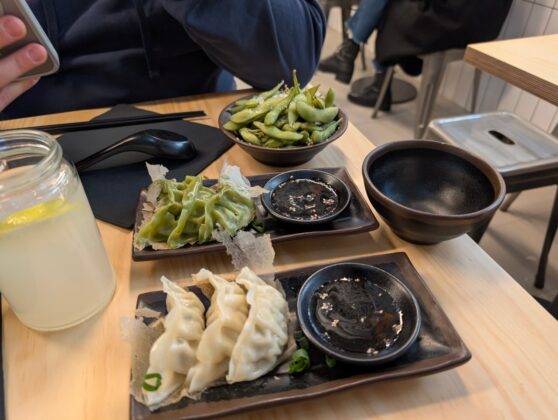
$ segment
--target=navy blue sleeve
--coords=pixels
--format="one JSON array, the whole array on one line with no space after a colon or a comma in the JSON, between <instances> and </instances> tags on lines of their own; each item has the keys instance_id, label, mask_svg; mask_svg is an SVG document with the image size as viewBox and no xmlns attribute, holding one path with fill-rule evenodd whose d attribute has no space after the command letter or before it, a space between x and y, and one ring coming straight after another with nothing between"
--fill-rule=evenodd
<instances>
[{"instance_id":1,"label":"navy blue sleeve","mask_svg":"<svg viewBox=\"0 0 558 420\"><path fill-rule=\"evenodd\" d=\"M326 28L325 19L317 0L239 0L235 1L213 0L162 0L162 4L172 16L180 21L189 35L215 63L256 88L268 89L282 79L291 84L291 70L296 67L298 77L301 84L306 84L311 78L318 64Z\"/></svg>"}]
</instances>

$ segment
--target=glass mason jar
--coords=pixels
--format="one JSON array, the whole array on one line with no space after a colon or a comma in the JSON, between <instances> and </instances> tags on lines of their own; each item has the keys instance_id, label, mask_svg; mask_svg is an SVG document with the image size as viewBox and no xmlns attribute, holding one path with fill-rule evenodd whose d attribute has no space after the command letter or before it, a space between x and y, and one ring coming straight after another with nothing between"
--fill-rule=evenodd
<instances>
[{"instance_id":1,"label":"glass mason jar","mask_svg":"<svg viewBox=\"0 0 558 420\"><path fill-rule=\"evenodd\" d=\"M101 310L110 302L115 290L115 280L95 220L74 166L63 158L61 146L49 135L43 132L26 130L0 131L0 290L22 323L31 328L39 330L55 330L70 327L86 320Z\"/></svg>"}]
</instances>

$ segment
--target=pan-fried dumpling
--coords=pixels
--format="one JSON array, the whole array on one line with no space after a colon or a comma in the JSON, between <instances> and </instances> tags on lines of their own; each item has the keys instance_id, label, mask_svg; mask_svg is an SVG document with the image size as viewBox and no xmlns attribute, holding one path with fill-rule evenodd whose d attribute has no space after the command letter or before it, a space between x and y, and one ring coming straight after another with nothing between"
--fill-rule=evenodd
<instances>
[{"instance_id":1,"label":"pan-fried dumpling","mask_svg":"<svg viewBox=\"0 0 558 420\"><path fill-rule=\"evenodd\" d=\"M230 357L234 346L247 318L248 308L244 291L238 284L226 280L202 268L196 276L196 279L207 278L215 290L212 297L210 307L207 312L207 327L202 336L196 355L198 363L189 371L186 381L189 396L193 396L209 387L218 380L225 377L229 367Z\"/></svg>"},{"instance_id":2,"label":"pan-fried dumpling","mask_svg":"<svg viewBox=\"0 0 558 420\"><path fill-rule=\"evenodd\" d=\"M149 366L146 376L146 383L142 390L145 402L150 408L155 408L184 383L185 376L196 361L196 353L205 325L204 315L205 307L195 294L185 290L163 276L161 280L163 288L167 295L166 302L168 313L164 321L165 332L155 341L150 351ZM155 389L148 391L146 387Z\"/></svg>"},{"instance_id":3,"label":"pan-fried dumpling","mask_svg":"<svg viewBox=\"0 0 558 420\"><path fill-rule=\"evenodd\" d=\"M213 239L212 234L215 229L226 231L230 236L234 236L239 230L247 226L253 219L255 215L255 205L251 195L258 189L252 189L248 181L243 178L238 168L233 166L223 166L227 171L222 173L217 184L210 187L204 186L202 176L186 176L183 181L160 179L151 184L148 190L149 201L144 204L144 220L134 239L134 248L141 250L148 246L160 249L165 248L175 249L188 244L209 242Z\"/></svg>"},{"instance_id":4,"label":"pan-fried dumpling","mask_svg":"<svg viewBox=\"0 0 558 420\"><path fill-rule=\"evenodd\" d=\"M262 280L246 266L241 271L236 280L247 292L247 300L249 307L249 314L231 355L228 374L226 378L228 383L253 380L262 376L272 370L283 353L288 340L288 305L282 293Z\"/></svg>"}]
</instances>

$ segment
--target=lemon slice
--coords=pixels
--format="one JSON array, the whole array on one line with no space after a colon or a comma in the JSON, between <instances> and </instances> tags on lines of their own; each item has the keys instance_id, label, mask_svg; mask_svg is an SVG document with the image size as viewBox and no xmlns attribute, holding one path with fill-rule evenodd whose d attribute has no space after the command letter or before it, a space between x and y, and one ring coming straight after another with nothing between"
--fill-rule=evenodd
<instances>
[{"instance_id":1,"label":"lemon slice","mask_svg":"<svg viewBox=\"0 0 558 420\"><path fill-rule=\"evenodd\" d=\"M14 213L0 222L0 234L6 233L19 227L35 222L52 218L60 215L70 210L73 206L65 202L64 198L59 198L54 200L38 204L34 206Z\"/></svg>"}]
</instances>

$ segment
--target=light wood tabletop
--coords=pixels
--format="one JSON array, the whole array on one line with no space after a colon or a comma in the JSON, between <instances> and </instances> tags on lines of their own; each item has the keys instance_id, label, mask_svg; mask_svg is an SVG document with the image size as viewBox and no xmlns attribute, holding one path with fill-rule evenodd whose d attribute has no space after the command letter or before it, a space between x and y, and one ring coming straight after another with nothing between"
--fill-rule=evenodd
<instances>
[{"instance_id":1,"label":"light wood tabletop","mask_svg":"<svg viewBox=\"0 0 558 420\"><path fill-rule=\"evenodd\" d=\"M406 253L437 299L472 353L472 360L458 368L429 376L369 385L312 400L248 413L251 419L304 419L395 418L399 419L470 418L556 418L558 411L558 323L470 238L465 236L434 246L416 246L400 240L383 223L376 232L344 237L309 239L276 245L276 269L280 270L353 258L359 256L399 251ZM224 252L161 261L134 263L131 259L131 232L99 221L101 233L117 277L117 290L111 303L103 312L81 325L60 332L42 333L28 329L19 322L7 304L3 303L3 340L7 417L12 420L45 419L127 419L129 415L129 390L130 366L129 345L121 338L119 324L122 317L133 317L137 294L162 288L158 279L163 274L176 281L187 281L191 273L205 267L217 273L230 274L234 269ZM361 166L364 157L375 146L350 123L346 133L306 165L312 167L345 166L364 194ZM216 126L218 114L227 103L245 94L246 93L208 95L143 105L147 109L162 112L173 112L203 109L209 117L198 122ZM247 176L276 170L257 162L235 146L203 172L206 176L215 177L224 160L240 166ZM104 110L94 110L0 122L0 130L27 126L88 120Z\"/></svg>"},{"instance_id":2,"label":"light wood tabletop","mask_svg":"<svg viewBox=\"0 0 558 420\"><path fill-rule=\"evenodd\" d=\"M474 66L533 94L553 104L558 106L558 34L471 44L467 47L464 59Z\"/></svg>"}]
</instances>

